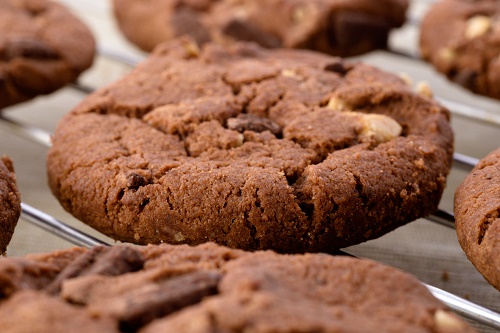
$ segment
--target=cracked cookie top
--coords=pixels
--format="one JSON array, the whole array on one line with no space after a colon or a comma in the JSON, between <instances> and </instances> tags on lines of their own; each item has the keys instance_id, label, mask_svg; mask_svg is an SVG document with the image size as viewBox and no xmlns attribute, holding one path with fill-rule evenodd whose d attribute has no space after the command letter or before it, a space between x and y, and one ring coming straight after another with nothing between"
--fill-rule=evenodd
<instances>
[{"instance_id":1,"label":"cracked cookie top","mask_svg":"<svg viewBox=\"0 0 500 333\"><path fill-rule=\"evenodd\" d=\"M6 0L0 2L0 109L15 104L31 99L38 95L51 93L65 85L74 82L80 73L92 65L95 49L95 43L90 31L85 25L65 8L56 2L45 0Z\"/></svg>"},{"instance_id":2,"label":"cracked cookie top","mask_svg":"<svg viewBox=\"0 0 500 333\"><path fill-rule=\"evenodd\" d=\"M338 333L375 331L379 332L470 333L476 332L437 300L414 277L390 267L366 260L321 254L280 255L271 251L250 253L210 244L195 247L163 245L136 247L115 246L88 249L77 248L51 253L0 259L0 327L3 332L30 332L35 326L40 333L75 332L98 332L103 333L136 332L142 333L157 332L201 333L208 332L333 332Z\"/></svg>"},{"instance_id":3,"label":"cracked cookie top","mask_svg":"<svg viewBox=\"0 0 500 333\"><path fill-rule=\"evenodd\" d=\"M500 182L499 178L500 170L500 149L496 149L481 160L455 192L454 210L458 240L468 258L489 283L500 291Z\"/></svg>"},{"instance_id":4,"label":"cracked cookie top","mask_svg":"<svg viewBox=\"0 0 500 333\"><path fill-rule=\"evenodd\" d=\"M189 36L201 44L210 41L227 44L237 41L251 41L265 47L306 48L341 56L347 56L361 54L375 49L386 48L389 32L394 28L401 26L405 20L405 15L408 4L408 0L380 0L376 2L369 0L192 0L113 0L113 6L118 25L128 39L143 50L150 51L158 44L181 36Z\"/></svg>"},{"instance_id":5,"label":"cracked cookie top","mask_svg":"<svg viewBox=\"0 0 500 333\"><path fill-rule=\"evenodd\" d=\"M308 51L262 48L253 44L241 43L227 48L211 43L200 49L190 40L182 39L161 46L129 75L88 97L59 123L47 161L50 187L63 206L81 220L115 239L142 244L163 242L195 244L211 240L237 249L273 249L281 252L330 251L377 237L399 226L429 213L437 207L450 166L453 139L448 120L448 112L426 96L416 94L397 77L361 63L349 64L337 58Z\"/></svg>"},{"instance_id":6,"label":"cracked cookie top","mask_svg":"<svg viewBox=\"0 0 500 333\"><path fill-rule=\"evenodd\" d=\"M7 246L11 239L19 218L21 210L21 205L20 194L17 187L16 179L14 172L13 164L10 158L5 156L0 159L0 255L5 254Z\"/></svg>"}]
</instances>

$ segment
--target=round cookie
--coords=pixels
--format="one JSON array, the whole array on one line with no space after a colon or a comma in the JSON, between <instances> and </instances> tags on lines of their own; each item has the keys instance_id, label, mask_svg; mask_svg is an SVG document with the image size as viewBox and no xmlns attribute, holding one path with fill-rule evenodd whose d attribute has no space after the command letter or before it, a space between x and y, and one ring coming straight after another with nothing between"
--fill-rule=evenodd
<instances>
[{"instance_id":1,"label":"round cookie","mask_svg":"<svg viewBox=\"0 0 500 333\"><path fill-rule=\"evenodd\" d=\"M0 2L0 109L18 103L31 99L38 95L51 93L67 84L74 82L82 71L91 66L95 51L95 43L90 31L84 24L61 5L53 1L41 0L6 0Z\"/></svg>"},{"instance_id":2,"label":"round cookie","mask_svg":"<svg viewBox=\"0 0 500 333\"><path fill-rule=\"evenodd\" d=\"M471 333L476 332L438 301L412 276L387 266L366 260L321 254L280 255L270 251L251 253L233 250L209 243L196 247L164 245L142 247L96 247L90 250L78 248L47 254L0 260L0 327L2 331L28 332L35 326L40 333L66 332L70 326L72 332L99 332L103 333L134 332L144 333L153 332L329 332L333 333L374 332Z\"/></svg>"},{"instance_id":3,"label":"round cookie","mask_svg":"<svg viewBox=\"0 0 500 333\"><path fill-rule=\"evenodd\" d=\"M346 56L355 55L386 47L389 33L394 28L400 27L404 23L408 0L385 0L376 2L369 0L245 0L241 1L225 0L113 0L113 6L118 25L128 39L145 51L150 51L160 43L184 35L188 35L199 43L213 41L226 44L236 41L251 41L267 47L307 48L335 55Z\"/></svg>"},{"instance_id":4,"label":"round cookie","mask_svg":"<svg viewBox=\"0 0 500 333\"><path fill-rule=\"evenodd\" d=\"M425 96L416 94L398 77L363 64L346 64L338 58L309 51L261 48L253 44L241 43L228 48L209 43L200 51L190 40L179 40L161 46L129 75L90 96L61 120L56 129L47 162L49 185L63 207L79 219L114 239L142 244L166 242L196 244L208 241L246 250L271 249L281 252L330 251L378 237L395 228L435 210L441 197L452 156L453 138L448 119L449 112Z\"/></svg>"},{"instance_id":5,"label":"round cookie","mask_svg":"<svg viewBox=\"0 0 500 333\"><path fill-rule=\"evenodd\" d=\"M20 215L21 209L21 205L20 194L17 188L16 179L12 162L9 158L4 156L0 160L0 255L5 254L8 245L12 237Z\"/></svg>"},{"instance_id":6,"label":"round cookie","mask_svg":"<svg viewBox=\"0 0 500 333\"><path fill-rule=\"evenodd\" d=\"M420 46L422 57L431 63L437 70L445 75L451 80L476 93L499 99L500 95L500 2L488 0L469 1L465 0L442 0L434 5L425 16L421 28Z\"/></svg>"},{"instance_id":7,"label":"round cookie","mask_svg":"<svg viewBox=\"0 0 500 333\"><path fill-rule=\"evenodd\" d=\"M454 210L458 240L470 261L491 285L500 291L500 149L497 149L481 160L455 192Z\"/></svg>"}]
</instances>

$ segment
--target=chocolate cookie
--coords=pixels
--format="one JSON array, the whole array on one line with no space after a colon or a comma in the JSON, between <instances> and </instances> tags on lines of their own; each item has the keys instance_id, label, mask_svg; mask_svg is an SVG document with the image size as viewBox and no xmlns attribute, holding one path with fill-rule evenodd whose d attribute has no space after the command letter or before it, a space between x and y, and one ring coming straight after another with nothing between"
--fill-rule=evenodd
<instances>
[{"instance_id":1,"label":"chocolate cookie","mask_svg":"<svg viewBox=\"0 0 500 333\"><path fill-rule=\"evenodd\" d=\"M90 332L112 333L123 332L326 332L396 332L461 333L476 332L438 301L412 276L375 262L347 257L336 257L323 254L281 255L271 252L248 253L210 244L196 247L164 245L159 246L94 248L90 250L76 249L22 258L5 258L0 260L0 327L3 332L30 332L34 326L38 332Z\"/></svg>"},{"instance_id":2,"label":"chocolate cookie","mask_svg":"<svg viewBox=\"0 0 500 333\"><path fill-rule=\"evenodd\" d=\"M408 4L408 0L385 0L381 1L363 0L350 1L336 0L245 0L238 1L226 0L113 0L114 12L120 28L128 39L144 50L150 51L160 43L184 35L188 35L199 43L204 43L210 40L221 43L231 43L235 41L251 41L267 47L306 48L343 56L355 55L381 48L386 48L388 36L391 30L402 25L405 20L405 15Z\"/></svg>"},{"instance_id":3,"label":"chocolate cookie","mask_svg":"<svg viewBox=\"0 0 500 333\"><path fill-rule=\"evenodd\" d=\"M330 251L380 236L396 227L428 214L437 207L450 166L453 137L448 120L449 113L429 98L415 94L400 78L363 64L347 64L336 58L308 51L260 48L254 44L238 44L228 48L209 43L202 51L188 39L160 46L150 58L121 80L91 95L59 123L54 135L47 163L50 187L65 209L84 222L115 239L142 244L165 242L195 244L211 241L242 249L273 249L281 252Z\"/></svg>"},{"instance_id":4,"label":"chocolate cookie","mask_svg":"<svg viewBox=\"0 0 500 333\"><path fill-rule=\"evenodd\" d=\"M497 149L481 160L455 192L454 208L458 240L470 261L491 285L500 290L500 149Z\"/></svg>"},{"instance_id":5,"label":"chocolate cookie","mask_svg":"<svg viewBox=\"0 0 500 333\"><path fill-rule=\"evenodd\" d=\"M499 1L483 0L470 1L464 0L444 0L432 6L422 22L420 43L422 57L432 63L438 71L443 73L451 80L476 93L500 99L500 45L500 5Z\"/></svg>"},{"instance_id":6,"label":"chocolate cookie","mask_svg":"<svg viewBox=\"0 0 500 333\"><path fill-rule=\"evenodd\" d=\"M9 158L4 156L0 160L0 255L5 254L7 246L11 239L19 218L21 210L20 194L17 188L16 179L12 162Z\"/></svg>"},{"instance_id":7,"label":"chocolate cookie","mask_svg":"<svg viewBox=\"0 0 500 333\"><path fill-rule=\"evenodd\" d=\"M50 93L77 79L78 75L92 64L95 51L94 39L86 26L61 5L53 1L41 0L5 0L0 2L0 109L18 103L31 99L38 95Z\"/></svg>"}]
</instances>

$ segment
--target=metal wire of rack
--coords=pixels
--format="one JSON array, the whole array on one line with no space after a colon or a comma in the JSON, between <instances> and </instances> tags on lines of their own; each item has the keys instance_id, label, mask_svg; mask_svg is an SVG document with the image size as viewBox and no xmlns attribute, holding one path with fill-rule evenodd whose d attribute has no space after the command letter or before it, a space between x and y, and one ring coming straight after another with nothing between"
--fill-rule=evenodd
<instances>
[{"instance_id":1,"label":"metal wire of rack","mask_svg":"<svg viewBox=\"0 0 500 333\"><path fill-rule=\"evenodd\" d=\"M79 227L73 227L55 217L25 203L22 203L22 219L46 231L75 245L88 247L96 245L107 245L111 242L90 235ZM485 307L474 303L439 288L423 283L432 294L458 313L465 317L496 330L500 330L500 314ZM16 117L11 117L4 112L0 112L0 128L17 137L25 138L45 148L50 147L50 141L51 131L16 119ZM489 126L500 127L500 114L444 96L437 96L436 99L445 106L449 108L453 115L465 118L469 121L483 123ZM99 49L99 57L113 61L132 68L145 57L140 54L126 53L101 45ZM427 218L428 220L452 229L454 225L453 215L445 209L441 209ZM478 158L455 152L454 157L455 167L462 169L467 173L477 164ZM386 53L402 59L415 62L421 61L411 52L394 50ZM84 96L93 91L93 87L88 84L73 84L68 88ZM410 18L409 26L418 26L420 18L417 14ZM429 6L434 0L414 0L420 5ZM73 0L66 0L61 2L70 2Z\"/></svg>"}]
</instances>

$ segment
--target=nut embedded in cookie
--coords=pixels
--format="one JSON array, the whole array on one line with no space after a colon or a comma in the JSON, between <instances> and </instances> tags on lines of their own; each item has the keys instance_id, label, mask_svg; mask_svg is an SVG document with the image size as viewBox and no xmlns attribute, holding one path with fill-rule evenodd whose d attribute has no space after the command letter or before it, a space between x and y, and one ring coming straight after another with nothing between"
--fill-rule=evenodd
<instances>
[{"instance_id":1,"label":"nut embedded in cookie","mask_svg":"<svg viewBox=\"0 0 500 333\"><path fill-rule=\"evenodd\" d=\"M362 129L359 134L362 142L367 141L374 141L378 144L382 143L387 142L401 135L402 131L402 126L392 118L383 115L375 114L367 114L369 115L364 115L360 118L362 125Z\"/></svg>"},{"instance_id":2,"label":"nut embedded in cookie","mask_svg":"<svg viewBox=\"0 0 500 333\"><path fill-rule=\"evenodd\" d=\"M465 36L468 39L472 39L481 36L489 31L491 27L491 18L487 16L478 15L472 17L468 19L466 23Z\"/></svg>"}]
</instances>

